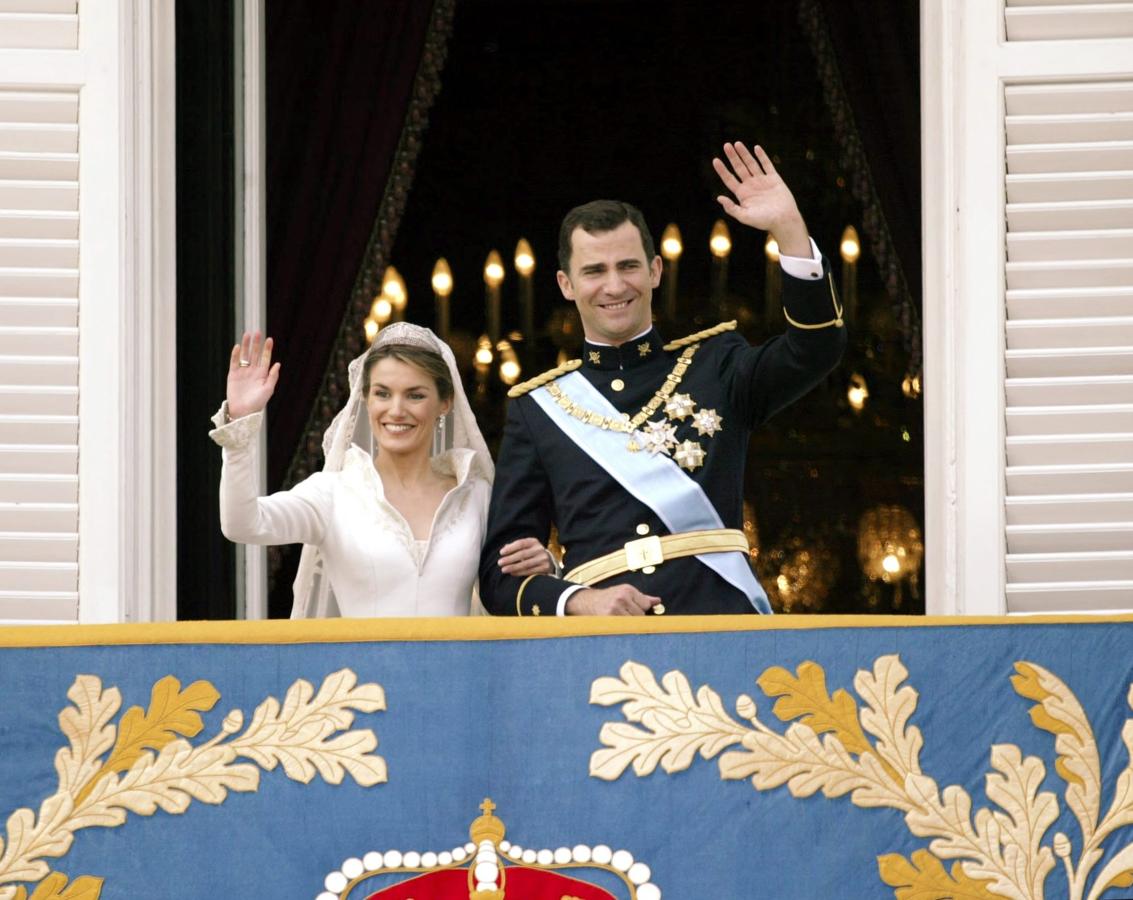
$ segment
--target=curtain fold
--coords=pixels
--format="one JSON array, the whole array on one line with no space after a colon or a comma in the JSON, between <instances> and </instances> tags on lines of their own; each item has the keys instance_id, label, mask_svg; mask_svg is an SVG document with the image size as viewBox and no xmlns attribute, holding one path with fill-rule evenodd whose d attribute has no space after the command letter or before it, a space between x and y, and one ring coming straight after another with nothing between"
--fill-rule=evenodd
<instances>
[{"instance_id":1,"label":"curtain fold","mask_svg":"<svg viewBox=\"0 0 1133 900\"><path fill-rule=\"evenodd\" d=\"M268 491L289 488L321 467L321 436L349 392L346 366L365 346L361 324L378 290L408 193L429 110L437 94L451 30L455 0L381 0L375 3L324 3L319 0L273 0L267 6L267 330L275 339L281 374L268 421ZM269 615L287 616L290 606L289 586L298 558L298 547L269 548Z\"/></svg>"},{"instance_id":2,"label":"curtain fold","mask_svg":"<svg viewBox=\"0 0 1133 900\"><path fill-rule=\"evenodd\" d=\"M324 3L319 0L274 0L266 5L268 118L267 123L267 331L274 336L282 370L268 425L268 486L271 491L290 486L316 469L327 404L337 408L347 359L361 350L361 321L377 289L408 188L428 109L436 93L452 20L453 0L382 0L376 3Z\"/></svg>"},{"instance_id":3,"label":"curtain fold","mask_svg":"<svg viewBox=\"0 0 1133 900\"><path fill-rule=\"evenodd\" d=\"M916 3L879 4L876 0L799 0L799 20L813 51L850 187L863 208L863 238L877 262L904 338L910 371L920 373L922 361L920 312L921 288L919 13Z\"/></svg>"}]
</instances>

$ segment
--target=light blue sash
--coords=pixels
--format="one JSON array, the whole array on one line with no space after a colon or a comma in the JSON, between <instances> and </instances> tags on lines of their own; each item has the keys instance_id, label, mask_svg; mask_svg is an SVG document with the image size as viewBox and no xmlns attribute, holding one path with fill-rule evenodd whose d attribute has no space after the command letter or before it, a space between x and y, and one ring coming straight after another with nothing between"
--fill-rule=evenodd
<instances>
[{"instance_id":1,"label":"light blue sash","mask_svg":"<svg viewBox=\"0 0 1133 900\"><path fill-rule=\"evenodd\" d=\"M699 484L684 474L673 460L662 454L652 455L645 450L633 454L625 449L631 435L621 432L601 429L578 420L559 405L543 386L530 394L555 424L581 449L633 496L655 512L671 533L724 528L719 514ZM746 595L757 611L766 614L772 613L765 592L755 578L744 554L733 551L698 555L697 559ZM577 404L607 417L618 418L622 414L581 374L573 372L555 380L559 387Z\"/></svg>"}]
</instances>

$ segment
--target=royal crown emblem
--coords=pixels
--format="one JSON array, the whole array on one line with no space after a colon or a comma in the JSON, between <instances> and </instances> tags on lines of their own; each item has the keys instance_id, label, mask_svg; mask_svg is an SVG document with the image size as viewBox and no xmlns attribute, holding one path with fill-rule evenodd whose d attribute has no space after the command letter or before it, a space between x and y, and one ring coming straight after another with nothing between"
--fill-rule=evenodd
<instances>
[{"instance_id":1,"label":"royal crown emblem","mask_svg":"<svg viewBox=\"0 0 1133 900\"><path fill-rule=\"evenodd\" d=\"M505 840L506 826L494 813L496 806L489 798L480 805L481 815L471 823L468 843L443 851L374 850L345 860L339 869L328 874L317 900L661 900L661 890L652 882L650 866L634 859L629 851L603 845L532 849Z\"/></svg>"}]
</instances>

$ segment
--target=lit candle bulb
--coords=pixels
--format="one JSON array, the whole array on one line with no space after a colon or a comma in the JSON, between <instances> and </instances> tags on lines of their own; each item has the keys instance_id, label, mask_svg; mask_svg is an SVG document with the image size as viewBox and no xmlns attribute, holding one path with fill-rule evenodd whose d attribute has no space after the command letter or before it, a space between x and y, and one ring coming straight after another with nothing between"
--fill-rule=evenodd
<instances>
[{"instance_id":1,"label":"lit candle bulb","mask_svg":"<svg viewBox=\"0 0 1133 900\"><path fill-rule=\"evenodd\" d=\"M374 301L371 308L371 318L380 326L386 324L391 318L393 311L393 307L388 297L383 294L378 296Z\"/></svg>"},{"instance_id":2,"label":"lit candle bulb","mask_svg":"<svg viewBox=\"0 0 1133 900\"><path fill-rule=\"evenodd\" d=\"M532 248L526 239L520 238L515 249L514 264L519 276L519 296L521 319L520 326L524 341L525 359L530 366L534 364L534 346L535 338L533 288L533 274L536 262Z\"/></svg>"},{"instance_id":3,"label":"lit candle bulb","mask_svg":"<svg viewBox=\"0 0 1133 900\"><path fill-rule=\"evenodd\" d=\"M511 343L506 340L501 340L497 347L500 360L499 373L501 381L508 386L514 385L519 379L521 372L521 367Z\"/></svg>"},{"instance_id":4,"label":"lit candle bulb","mask_svg":"<svg viewBox=\"0 0 1133 900\"><path fill-rule=\"evenodd\" d=\"M394 321L403 321L408 295L405 281L395 267L391 265L387 267L383 277L382 288L382 293L389 301L392 311L392 317Z\"/></svg>"},{"instance_id":5,"label":"lit candle bulb","mask_svg":"<svg viewBox=\"0 0 1133 900\"><path fill-rule=\"evenodd\" d=\"M727 281L727 268L728 260L732 247L732 243L728 226L724 220L718 219L715 223L710 234L709 247L713 257L712 280L712 298L716 313L721 314L723 310Z\"/></svg>"},{"instance_id":6,"label":"lit candle bulb","mask_svg":"<svg viewBox=\"0 0 1133 900\"><path fill-rule=\"evenodd\" d=\"M724 220L718 219L714 224L710 236L709 244L712 255L719 259L727 258L731 251L732 247L732 243L728 226Z\"/></svg>"},{"instance_id":7,"label":"lit candle bulb","mask_svg":"<svg viewBox=\"0 0 1133 900\"><path fill-rule=\"evenodd\" d=\"M840 246L840 254L843 261L842 274L842 298L846 318L853 320L856 314L858 302L857 291L857 262L860 256L861 248L858 234L853 225L847 225L842 235Z\"/></svg>"},{"instance_id":8,"label":"lit candle bulb","mask_svg":"<svg viewBox=\"0 0 1133 900\"><path fill-rule=\"evenodd\" d=\"M676 320L677 310L677 299L679 260L683 250L683 245L680 232L675 223L670 223L663 232L661 244L661 254L665 261L666 266L664 292L664 303L666 317L671 321Z\"/></svg>"},{"instance_id":9,"label":"lit candle bulb","mask_svg":"<svg viewBox=\"0 0 1133 900\"><path fill-rule=\"evenodd\" d=\"M781 277L779 248L777 242L770 233L766 237L764 249L766 261L765 270L765 308L764 312L765 326L769 331L775 330L777 325L782 324L781 305Z\"/></svg>"},{"instance_id":10,"label":"lit candle bulb","mask_svg":"<svg viewBox=\"0 0 1133 900\"><path fill-rule=\"evenodd\" d=\"M476 374L477 392L481 396L486 392L488 377L494 357L492 342L487 334L483 334L478 340L473 362Z\"/></svg>"},{"instance_id":11,"label":"lit candle bulb","mask_svg":"<svg viewBox=\"0 0 1133 900\"><path fill-rule=\"evenodd\" d=\"M431 280L435 301L437 332L441 340L448 342L450 327L450 303L449 299L454 285L451 270L445 258L439 258L434 267Z\"/></svg>"},{"instance_id":12,"label":"lit candle bulb","mask_svg":"<svg viewBox=\"0 0 1133 900\"><path fill-rule=\"evenodd\" d=\"M484 280L486 288L486 297L488 328L489 339L494 343L500 338L500 286L505 276L505 272L500 255L494 248L489 254L486 260L484 270Z\"/></svg>"},{"instance_id":13,"label":"lit candle bulb","mask_svg":"<svg viewBox=\"0 0 1133 900\"><path fill-rule=\"evenodd\" d=\"M863 376L858 373L853 373L850 378L850 382L847 391L847 398L850 405L855 411L860 413L864 407L869 395L868 386Z\"/></svg>"}]
</instances>

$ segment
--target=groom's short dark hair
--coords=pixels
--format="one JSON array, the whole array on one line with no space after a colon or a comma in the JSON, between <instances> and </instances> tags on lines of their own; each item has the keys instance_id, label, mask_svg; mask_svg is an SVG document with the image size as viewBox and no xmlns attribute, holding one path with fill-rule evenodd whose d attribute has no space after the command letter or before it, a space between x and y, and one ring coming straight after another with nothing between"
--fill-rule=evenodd
<instances>
[{"instance_id":1,"label":"groom's short dark hair","mask_svg":"<svg viewBox=\"0 0 1133 900\"><path fill-rule=\"evenodd\" d=\"M572 253L572 237L575 230L579 228L590 234L601 234L614 230L627 221L634 225L640 234L647 264L651 262L656 254L652 237L641 211L630 203L614 200L595 200L574 208L567 213L562 222L559 233L558 258L560 270L568 274Z\"/></svg>"}]
</instances>

